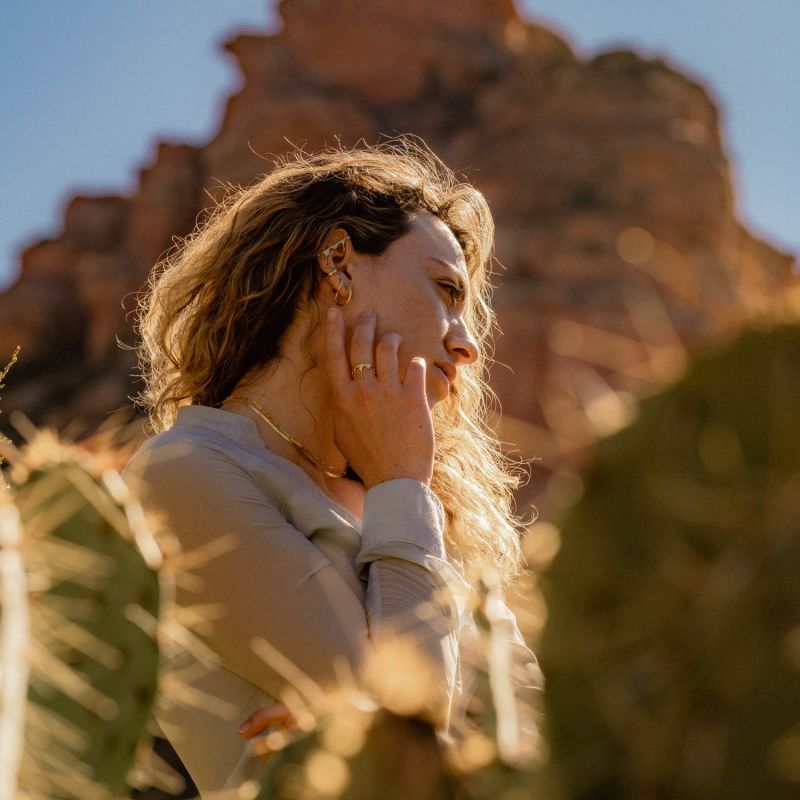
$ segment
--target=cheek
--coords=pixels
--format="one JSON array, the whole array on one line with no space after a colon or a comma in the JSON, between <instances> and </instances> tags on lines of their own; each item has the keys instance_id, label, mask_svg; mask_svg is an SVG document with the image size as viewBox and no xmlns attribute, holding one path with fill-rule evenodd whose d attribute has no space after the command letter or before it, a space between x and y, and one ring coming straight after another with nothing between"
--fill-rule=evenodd
<instances>
[{"instance_id":1,"label":"cheek","mask_svg":"<svg viewBox=\"0 0 800 800\"><path fill-rule=\"evenodd\" d=\"M437 341L443 339L446 328L446 321L443 317L437 303L418 296L410 298L396 296L381 304L381 308L376 308L379 321L378 327L379 333L396 332L402 337L401 350L407 352L408 359L415 355L429 356L431 348L436 345Z\"/></svg>"},{"instance_id":2,"label":"cheek","mask_svg":"<svg viewBox=\"0 0 800 800\"><path fill-rule=\"evenodd\" d=\"M440 357L447 328L448 321L443 303L434 290L425 283L408 282L397 279L392 282L381 281L372 286L367 304L377 312L378 320L376 343L385 333L394 332L400 335L402 339L398 354L398 362L401 379L404 379L406 367L413 356L423 356L427 361ZM430 375L430 364L427 379L430 398L438 401L441 393L436 375Z\"/></svg>"}]
</instances>

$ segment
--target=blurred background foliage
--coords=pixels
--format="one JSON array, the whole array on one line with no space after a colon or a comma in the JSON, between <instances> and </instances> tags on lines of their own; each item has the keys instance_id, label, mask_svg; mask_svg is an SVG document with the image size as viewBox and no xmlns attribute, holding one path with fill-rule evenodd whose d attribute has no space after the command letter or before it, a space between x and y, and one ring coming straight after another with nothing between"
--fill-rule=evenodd
<instances>
[{"instance_id":1,"label":"blurred background foliage","mask_svg":"<svg viewBox=\"0 0 800 800\"><path fill-rule=\"evenodd\" d=\"M642 403L635 424L602 443L586 476L583 496L561 522L561 549L544 578L548 620L539 649L548 682L546 693L548 740L571 797L791 798L800 791L800 486L800 326L794 325L758 326L713 355L700 358L677 385Z\"/></svg>"}]
</instances>

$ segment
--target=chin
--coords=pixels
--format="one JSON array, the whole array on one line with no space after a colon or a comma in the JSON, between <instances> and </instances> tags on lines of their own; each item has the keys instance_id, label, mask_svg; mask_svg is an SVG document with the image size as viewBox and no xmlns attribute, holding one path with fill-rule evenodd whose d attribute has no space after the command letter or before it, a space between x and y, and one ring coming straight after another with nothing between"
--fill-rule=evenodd
<instances>
[{"instance_id":1,"label":"chin","mask_svg":"<svg viewBox=\"0 0 800 800\"><path fill-rule=\"evenodd\" d=\"M433 388L428 387L426 390L426 395L428 406L432 410L434 406L446 400L449 396L449 390L447 393L443 393L441 387L438 386Z\"/></svg>"}]
</instances>

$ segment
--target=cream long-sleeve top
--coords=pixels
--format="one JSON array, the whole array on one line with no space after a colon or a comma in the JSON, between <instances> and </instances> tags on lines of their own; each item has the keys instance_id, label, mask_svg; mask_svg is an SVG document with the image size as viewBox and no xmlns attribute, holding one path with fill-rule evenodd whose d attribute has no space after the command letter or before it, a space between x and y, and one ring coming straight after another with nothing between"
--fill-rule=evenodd
<instances>
[{"instance_id":1,"label":"cream long-sleeve top","mask_svg":"<svg viewBox=\"0 0 800 800\"><path fill-rule=\"evenodd\" d=\"M285 668L258 655L250 646L255 636L266 640L283 658L324 689L341 682L343 666L357 677L378 632L389 629L412 635L434 668L444 732L470 686L459 656L463 640L477 634L468 606L469 586L444 553L445 516L440 500L428 486L414 479L393 479L367 490L362 520L327 496L299 466L267 450L252 419L216 408L196 405L180 407L174 426L147 440L132 457L122 475L147 510L155 513L179 541L183 552L201 552L220 537L228 537L228 550L191 566L192 581L178 581L178 605L210 604L223 611L202 638L219 659L214 666L188 648L179 651L165 667L165 675L180 676L183 698L157 713L157 721L194 780L203 800L230 798L243 781L260 776L265 763L253 753L253 742L239 738L237 725L258 708L279 701L287 680ZM503 622L515 661L515 683L522 689L538 687L541 679L534 654L527 648L511 611L502 603Z\"/></svg>"}]
</instances>

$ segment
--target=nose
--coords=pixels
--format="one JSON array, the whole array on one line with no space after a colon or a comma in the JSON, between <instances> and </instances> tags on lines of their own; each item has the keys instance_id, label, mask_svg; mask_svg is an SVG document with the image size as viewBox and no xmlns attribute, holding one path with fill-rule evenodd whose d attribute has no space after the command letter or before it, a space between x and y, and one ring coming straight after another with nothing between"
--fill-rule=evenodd
<instances>
[{"instance_id":1,"label":"nose","mask_svg":"<svg viewBox=\"0 0 800 800\"><path fill-rule=\"evenodd\" d=\"M452 325L448 333L446 344L447 349L453 358L456 366L473 363L478 358L478 345L465 324L462 322Z\"/></svg>"}]
</instances>

